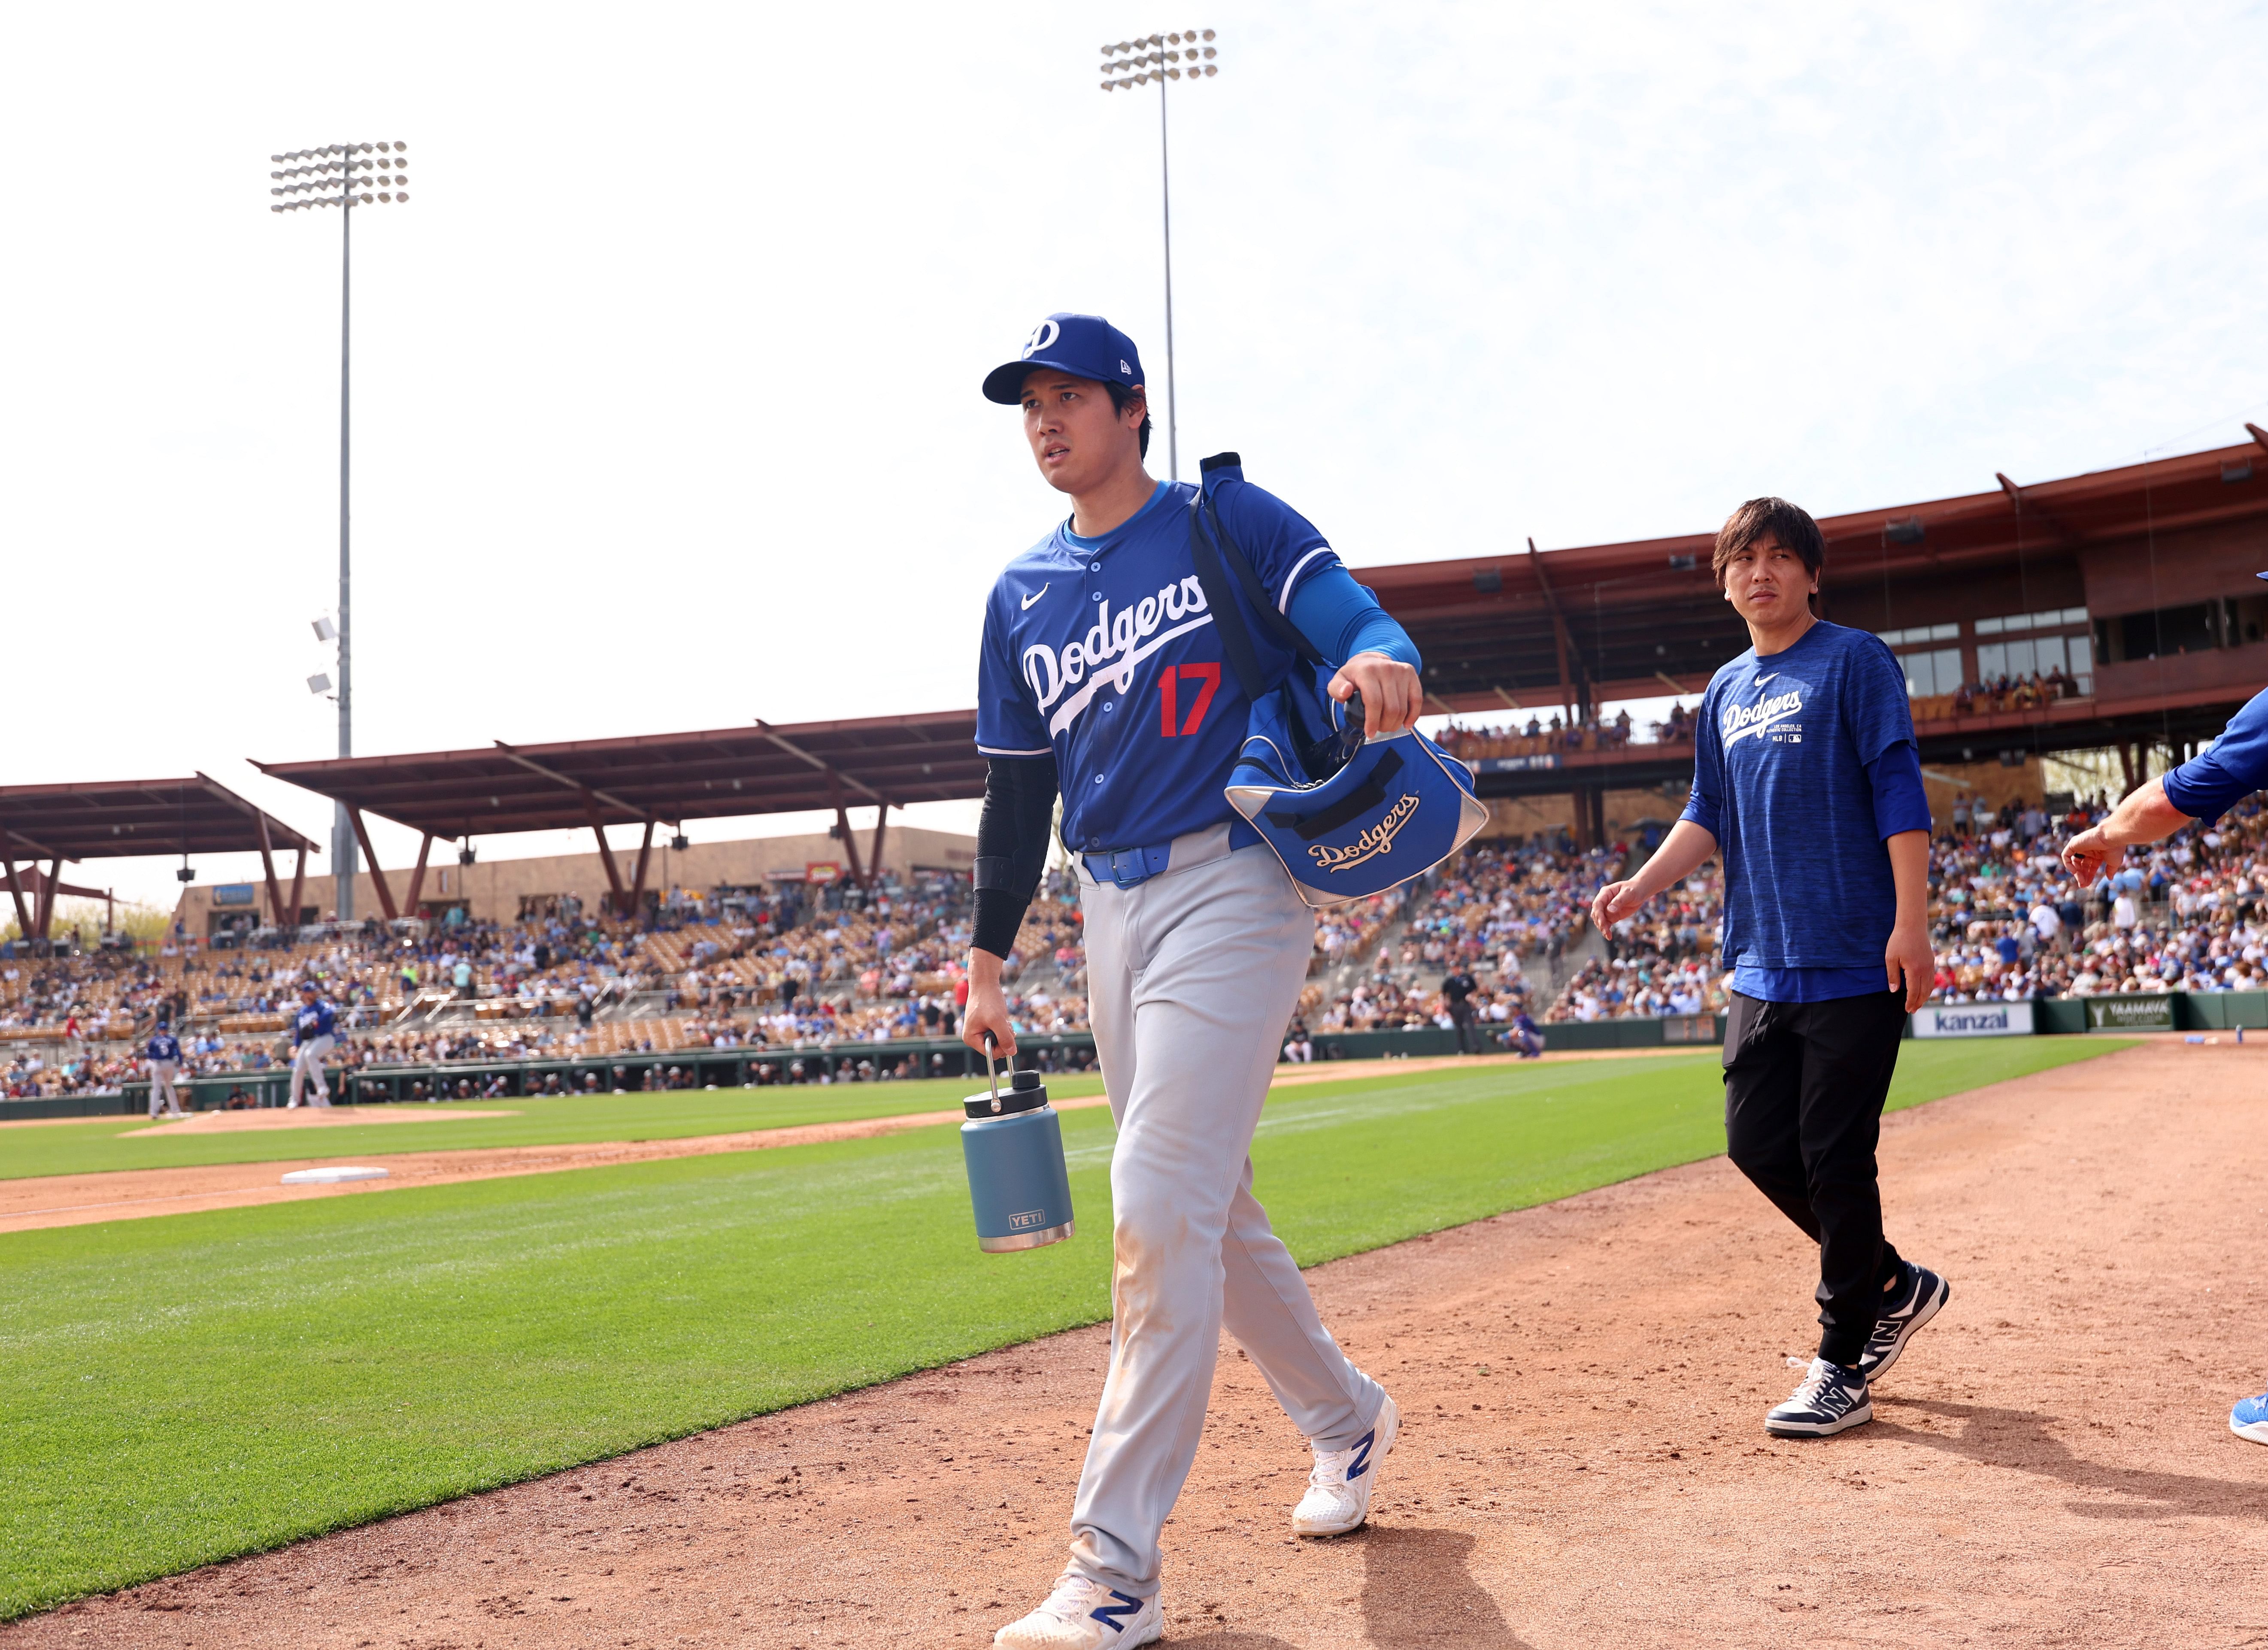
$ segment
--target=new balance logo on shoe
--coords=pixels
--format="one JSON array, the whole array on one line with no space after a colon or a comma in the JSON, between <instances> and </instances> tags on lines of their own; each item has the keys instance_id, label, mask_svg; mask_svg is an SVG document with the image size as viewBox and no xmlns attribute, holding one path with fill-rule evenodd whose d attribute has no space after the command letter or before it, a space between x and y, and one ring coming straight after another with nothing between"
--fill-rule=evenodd
<instances>
[{"instance_id":1,"label":"new balance logo on shoe","mask_svg":"<svg viewBox=\"0 0 2268 1650\"><path fill-rule=\"evenodd\" d=\"M1349 1481L1360 1477L1368 1469L1370 1454L1376 1440L1376 1432L1374 1428L1359 1440L1355 1447L1354 1459L1348 1468L1345 1476Z\"/></svg>"},{"instance_id":2,"label":"new balance logo on shoe","mask_svg":"<svg viewBox=\"0 0 2268 1650\"><path fill-rule=\"evenodd\" d=\"M1144 1601L1112 1588L1108 1595L1114 1602L1101 1605L1090 1612L1092 1618L1102 1622L1115 1631L1123 1632L1125 1625L1123 1618L1142 1609Z\"/></svg>"}]
</instances>

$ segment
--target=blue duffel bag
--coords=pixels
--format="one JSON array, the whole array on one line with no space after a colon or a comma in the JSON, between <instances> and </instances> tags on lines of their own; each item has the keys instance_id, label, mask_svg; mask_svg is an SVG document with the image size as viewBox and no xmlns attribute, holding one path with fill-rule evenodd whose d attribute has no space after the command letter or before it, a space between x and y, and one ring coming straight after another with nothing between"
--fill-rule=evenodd
<instances>
[{"instance_id":1,"label":"blue duffel bag","mask_svg":"<svg viewBox=\"0 0 2268 1650\"><path fill-rule=\"evenodd\" d=\"M1192 549L1197 572L1230 666L1252 705L1246 737L1225 794L1284 863L1302 899L1314 907L1373 895L1423 874L1458 851L1488 820L1487 809L1475 796L1471 769L1416 730L1366 740L1360 697L1342 704L1327 691L1336 669L1277 608L1220 520L1213 493L1223 481L1241 479L1239 455L1226 453L1202 460L1200 489L1191 508ZM1262 669L1245 615L1258 613L1278 641L1296 656L1287 673L1270 681Z\"/></svg>"}]
</instances>

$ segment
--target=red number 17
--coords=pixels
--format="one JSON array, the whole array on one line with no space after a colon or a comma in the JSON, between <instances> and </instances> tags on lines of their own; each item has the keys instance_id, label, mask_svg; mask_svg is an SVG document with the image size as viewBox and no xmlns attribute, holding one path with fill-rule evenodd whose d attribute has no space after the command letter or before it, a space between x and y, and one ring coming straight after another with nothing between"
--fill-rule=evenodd
<instances>
[{"instance_id":1,"label":"red number 17","mask_svg":"<svg viewBox=\"0 0 2268 1650\"><path fill-rule=\"evenodd\" d=\"M1160 671L1161 706L1161 737L1190 736L1197 732L1219 686L1221 667L1218 661L1165 667ZM1187 718L1177 728L1177 681L1182 679L1197 681L1203 684Z\"/></svg>"}]
</instances>

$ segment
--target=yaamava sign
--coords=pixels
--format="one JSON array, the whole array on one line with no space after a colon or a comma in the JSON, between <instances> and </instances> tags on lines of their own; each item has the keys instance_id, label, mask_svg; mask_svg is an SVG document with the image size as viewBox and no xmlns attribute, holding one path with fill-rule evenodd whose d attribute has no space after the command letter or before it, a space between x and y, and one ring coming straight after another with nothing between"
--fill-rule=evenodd
<instances>
[{"instance_id":1,"label":"yaamava sign","mask_svg":"<svg viewBox=\"0 0 2268 1650\"><path fill-rule=\"evenodd\" d=\"M2168 994L2087 998L2089 1029L2174 1029L2173 998Z\"/></svg>"}]
</instances>

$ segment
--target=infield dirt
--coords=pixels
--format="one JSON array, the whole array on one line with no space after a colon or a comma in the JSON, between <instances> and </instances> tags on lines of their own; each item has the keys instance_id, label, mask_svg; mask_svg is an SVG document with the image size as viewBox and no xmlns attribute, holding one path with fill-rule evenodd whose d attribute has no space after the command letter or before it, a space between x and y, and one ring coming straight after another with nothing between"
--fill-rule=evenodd
<instances>
[{"instance_id":1,"label":"infield dirt","mask_svg":"<svg viewBox=\"0 0 2268 1650\"><path fill-rule=\"evenodd\" d=\"M1877 1391L1874 1425L1823 1443L1775 1442L1759 1426L1813 1343L1809 1248L1719 1159L1344 1260L1310 1273L1328 1322L1400 1400L1406 1419L1368 1529L1330 1543L1293 1542L1285 1525L1306 1455L1248 1364L1226 1344L1210 1427L1167 1539L1167 1640L1233 1650L1615 1646L2232 1646L2268 1642L2268 1451L2231 1437L2225 1411L2268 1367L2268 1279L2251 1259L2268 1204L2268 1051L2156 1043L1901 1113L1886 1121L1882 1154L1892 1236L1952 1278L1954 1300ZM0 1631L0 1646L970 1646L1039 1598L1062 1563L1065 1515L1108 1347L1101 1329L1075 1332L540 1481L77 1605Z\"/></svg>"}]
</instances>

